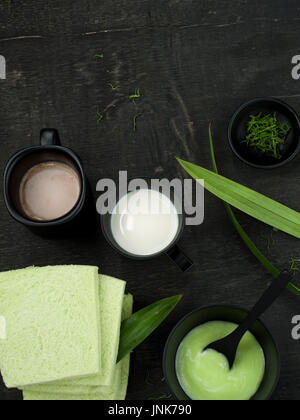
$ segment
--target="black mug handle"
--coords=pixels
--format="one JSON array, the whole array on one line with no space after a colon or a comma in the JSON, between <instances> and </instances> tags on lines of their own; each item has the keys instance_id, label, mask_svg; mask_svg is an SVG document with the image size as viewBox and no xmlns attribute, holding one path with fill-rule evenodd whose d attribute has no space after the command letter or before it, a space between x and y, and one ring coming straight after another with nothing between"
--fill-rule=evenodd
<instances>
[{"instance_id":1,"label":"black mug handle","mask_svg":"<svg viewBox=\"0 0 300 420\"><path fill-rule=\"evenodd\" d=\"M56 145L60 145L60 139L58 131L55 129L42 129L40 135L40 140L41 146L47 146Z\"/></svg>"},{"instance_id":2,"label":"black mug handle","mask_svg":"<svg viewBox=\"0 0 300 420\"><path fill-rule=\"evenodd\" d=\"M176 245L170 249L167 253L167 254L183 272L185 272L190 269L193 265L193 264L192 260L185 255L178 245Z\"/></svg>"}]
</instances>

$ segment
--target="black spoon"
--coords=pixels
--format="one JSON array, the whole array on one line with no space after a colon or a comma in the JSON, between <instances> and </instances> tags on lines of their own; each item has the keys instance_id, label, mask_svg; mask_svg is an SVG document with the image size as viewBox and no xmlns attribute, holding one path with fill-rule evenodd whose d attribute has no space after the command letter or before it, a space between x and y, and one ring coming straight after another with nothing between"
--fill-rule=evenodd
<instances>
[{"instance_id":1,"label":"black spoon","mask_svg":"<svg viewBox=\"0 0 300 420\"><path fill-rule=\"evenodd\" d=\"M254 323L274 302L282 293L286 288L292 278L291 274L287 271L283 271L278 278L274 280L268 290L264 294L248 315L242 324L232 333L228 336L207 346L204 350L212 349L226 356L228 360L230 369L232 369L235 361L238 345L245 334L251 327Z\"/></svg>"}]
</instances>

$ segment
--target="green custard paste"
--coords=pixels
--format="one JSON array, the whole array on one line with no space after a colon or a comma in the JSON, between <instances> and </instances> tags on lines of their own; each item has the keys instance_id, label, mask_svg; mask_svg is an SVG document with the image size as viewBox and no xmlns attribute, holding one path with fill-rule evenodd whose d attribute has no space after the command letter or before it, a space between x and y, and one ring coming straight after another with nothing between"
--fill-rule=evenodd
<instances>
[{"instance_id":1,"label":"green custard paste","mask_svg":"<svg viewBox=\"0 0 300 420\"><path fill-rule=\"evenodd\" d=\"M237 328L237 325L232 323L219 321L213 321L202 325L194 329L185 337L178 350L176 361L176 368L178 379L185 393L193 400L248 400L252 398L262 382L265 370L265 358L262 348L253 335L248 331L241 341L237 352L237 356L233 367L230 371L228 362L225 356L213 350L209 350L203 351L208 345L229 335Z\"/></svg>"}]
</instances>

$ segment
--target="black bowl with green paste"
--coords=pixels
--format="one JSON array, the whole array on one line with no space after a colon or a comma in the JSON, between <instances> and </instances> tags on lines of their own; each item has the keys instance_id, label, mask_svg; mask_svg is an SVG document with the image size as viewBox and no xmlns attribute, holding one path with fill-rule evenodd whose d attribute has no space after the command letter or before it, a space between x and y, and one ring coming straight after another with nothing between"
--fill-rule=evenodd
<instances>
[{"instance_id":1,"label":"black bowl with green paste","mask_svg":"<svg viewBox=\"0 0 300 420\"><path fill-rule=\"evenodd\" d=\"M280 167L294 159L300 149L300 123L299 116L292 107L280 100L273 98L262 98L252 100L241 106L235 113L230 122L228 130L229 143L234 153L244 162L249 165L259 168L270 169Z\"/></svg>"}]
</instances>

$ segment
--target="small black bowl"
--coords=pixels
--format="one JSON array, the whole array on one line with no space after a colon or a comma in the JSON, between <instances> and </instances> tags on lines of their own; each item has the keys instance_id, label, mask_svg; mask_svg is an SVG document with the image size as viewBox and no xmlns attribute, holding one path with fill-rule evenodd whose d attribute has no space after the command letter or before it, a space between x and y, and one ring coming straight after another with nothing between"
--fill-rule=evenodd
<instances>
[{"instance_id":1,"label":"small black bowl","mask_svg":"<svg viewBox=\"0 0 300 420\"><path fill-rule=\"evenodd\" d=\"M241 106L233 116L229 124L228 135L230 145L234 153L245 163L251 166L258 168L270 169L280 167L294 159L300 149L300 123L299 116L292 107L280 100L273 98L262 98L252 100ZM261 112L264 114L271 114L276 112L279 121L283 123L287 123L292 127L285 142L280 151L283 158L279 159L269 156L263 155L259 155L241 142L246 138L247 132L247 125L250 115L256 115Z\"/></svg>"},{"instance_id":2,"label":"small black bowl","mask_svg":"<svg viewBox=\"0 0 300 420\"><path fill-rule=\"evenodd\" d=\"M230 306L209 306L211 307L200 308L189 314L178 323L171 333L166 344L163 359L163 366L165 378L172 393L176 399L181 401L190 400L182 388L177 377L176 370L176 358L178 349L182 341L190 331L202 324L212 321L224 321L239 324L244 320L248 312L242 309ZM264 352L266 364L264 378L258 390L251 400L269 400L273 394L277 386L280 375L280 357L277 345L271 334L260 320L255 322L250 331L255 337L260 344Z\"/></svg>"}]
</instances>

